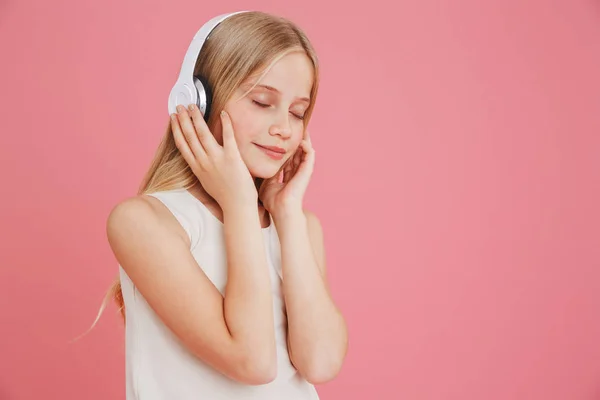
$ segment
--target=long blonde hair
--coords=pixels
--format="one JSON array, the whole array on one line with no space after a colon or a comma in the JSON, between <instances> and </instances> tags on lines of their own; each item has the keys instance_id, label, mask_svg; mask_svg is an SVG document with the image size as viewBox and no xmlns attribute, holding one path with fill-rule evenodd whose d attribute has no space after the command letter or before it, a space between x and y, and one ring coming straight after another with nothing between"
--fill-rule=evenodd
<instances>
[{"instance_id":1,"label":"long blonde hair","mask_svg":"<svg viewBox=\"0 0 600 400\"><path fill-rule=\"evenodd\" d=\"M213 133L220 112L239 86L249 77L261 71L265 74L271 65L285 55L293 51L304 51L314 65L313 84L310 97L311 102L304 116L305 128L308 123L313 111L319 84L319 67L317 55L305 33L292 22L284 18L257 11L253 11L230 16L215 28L200 53L193 74L205 77L212 90L211 110L207 124ZM181 188L189 189L199 182L175 145L170 124L168 122L165 134L160 143L148 171L145 175L138 190L138 195ZM104 298L99 312L91 328L95 325L110 300L114 300L125 323L125 307L118 275Z\"/></svg>"}]
</instances>

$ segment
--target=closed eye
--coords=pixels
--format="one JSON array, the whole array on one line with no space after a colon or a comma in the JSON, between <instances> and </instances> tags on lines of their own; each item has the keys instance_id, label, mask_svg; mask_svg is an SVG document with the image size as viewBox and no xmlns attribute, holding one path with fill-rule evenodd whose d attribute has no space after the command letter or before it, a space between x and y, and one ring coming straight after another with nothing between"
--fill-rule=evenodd
<instances>
[{"instance_id":1,"label":"closed eye","mask_svg":"<svg viewBox=\"0 0 600 400\"><path fill-rule=\"evenodd\" d=\"M254 103L259 106L263 108L265 108L269 107L269 105L258 102L254 100L253 99L253 103Z\"/></svg>"},{"instance_id":2,"label":"closed eye","mask_svg":"<svg viewBox=\"0 0 600 400\"><path fill-rule=\"evenodd\" d=\"M252 100L253 103L262 108L266 108L270 107L270 105L258 102L259 101ZM291 113L294 117L300 120L303 120L304 118L304 116L300 116L296 114L292 113Z\"/></svg>"}]
</instances>

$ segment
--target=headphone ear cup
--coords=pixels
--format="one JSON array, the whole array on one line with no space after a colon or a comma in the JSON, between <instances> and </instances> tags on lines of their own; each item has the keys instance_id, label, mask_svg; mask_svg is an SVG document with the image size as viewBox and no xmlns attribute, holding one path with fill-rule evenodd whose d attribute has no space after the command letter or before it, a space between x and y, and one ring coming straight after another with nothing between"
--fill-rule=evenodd
<instances>
[{"instance_id":1,"label":"headphone ear cup","mask_svg":"<svg viewBox=\"0 0 600 400\"><path fill-rule=\"evenodd\" d=\"M196 86L198 96L197 97L197 105L204 117L205 121L208 121L210 114L212 98L212 91L208 82L205 77L199 76L195 76L193 77L195 88Z\"/></svg>"}]
</instances>

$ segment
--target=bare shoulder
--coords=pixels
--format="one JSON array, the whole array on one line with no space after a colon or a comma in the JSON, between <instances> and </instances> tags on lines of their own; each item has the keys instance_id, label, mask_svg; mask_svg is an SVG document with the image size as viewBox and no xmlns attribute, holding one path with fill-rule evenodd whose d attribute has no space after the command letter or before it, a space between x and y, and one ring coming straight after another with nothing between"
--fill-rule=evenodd
<instances>
[{"instance_id":1,"label":"bare shoulder","mask_svg":"<svg viewBox=\"0 0 600 400\"><path fill-rule=\"evenodd\" d=\"M150 230L159 230L165 234L174 234L181 237L184 241L189 241L187 234L171 212L160 200L148 195L137 195L137 196L126 198L113 207L108 216L106 226L109 239L119 236L129 236L136 233L146 233Z\"/></svg>"},{"instance_id":2,"label":"bare shoulder","mask_svg":"<svg viewBox=\"0 0 600 400\"><path fill-rule=\"evenodd\" d=\"M263 384L272 380L272 365L263 357L256 356L257 352L250 344L254 342L232 336L225 317L225 299L207 275L190 250L186 235L176 233L184 231L176 218L162 201L152 196L137 196L125 200L115 206L108 217L107 232L110 245L118 262L149 306L167 328L172 331L192 354L228 377L247 384Z\"/></svg>"}]
</instances>

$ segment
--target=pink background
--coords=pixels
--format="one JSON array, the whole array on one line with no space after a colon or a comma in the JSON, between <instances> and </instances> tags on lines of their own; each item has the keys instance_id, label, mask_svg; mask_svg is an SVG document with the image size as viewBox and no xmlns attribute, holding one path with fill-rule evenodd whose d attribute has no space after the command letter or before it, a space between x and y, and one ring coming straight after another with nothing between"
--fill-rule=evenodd
<instances>
[{"instance_id":1,"label":"pink background","mask_svg":"<svg viewBox=\"0 0 600 400\"><path fill-rule=\"evenodd\" d=\"M0 399L124 399L123 329L112 304L94 331L76 343L68 343L92 324L102 297L118 270L105 238L105 219L115 203L134 194L167 124L167 98L192 35L210 16L240 9L256 9L287 16L304 28L315 44L322 63L322 88L311 130L318 161L305 205L320 216L325 229L331 290L350 324L350 348L346 363L336 381L317 387L322 399L501 400L600 400L600 189L600 4L599 0L425 1L326 2L142 1L9 1L0 3L0 108L4 120L0 135L1 188L0 230Z\"/></svg>"}]
</instances>

